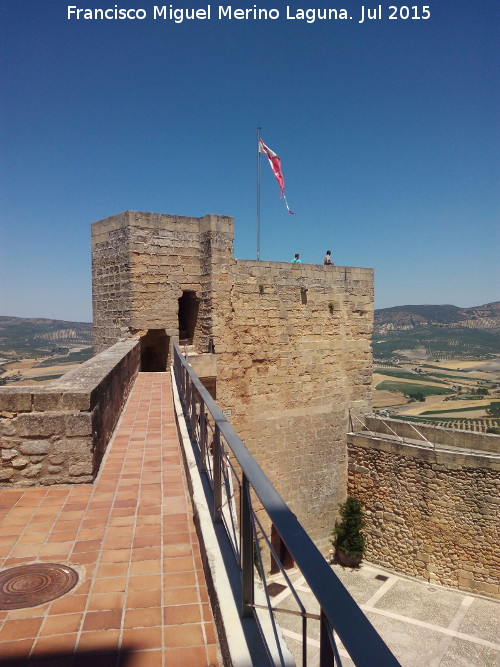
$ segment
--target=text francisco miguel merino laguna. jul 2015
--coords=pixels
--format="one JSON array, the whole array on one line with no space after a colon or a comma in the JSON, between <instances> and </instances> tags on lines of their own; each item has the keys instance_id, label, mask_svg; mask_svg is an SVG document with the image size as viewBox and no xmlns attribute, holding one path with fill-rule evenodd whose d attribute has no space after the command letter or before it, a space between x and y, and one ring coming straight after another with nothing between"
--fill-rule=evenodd
<instances>
[{"instance_id":1,"label":"text francisco miguel merino laguna. jul 2015","mask_svg":"<svg viewBox=\"0 0 500 667\"><path fill-rule=\"evenodd\" d=\"M430 5L390 5L358 6L355 17L352 11L345 8L318 8L311 7L305 8L286 6L282 8L260 8L255 3L252 7L241 8L230 5L207 5L201 8L178 7L174 5L155 5L151 8L123 8L116 4L107 8L85 8L74 5L67 5L67 20L144 20L148 19L178 23L186 21L234 20L261 21L266 20L273 21L281 19L288 20L302 20L310 24L320 20L354 20L360 23L373 20L426 20L430 18Z\"/></svg>"}]
</instances>

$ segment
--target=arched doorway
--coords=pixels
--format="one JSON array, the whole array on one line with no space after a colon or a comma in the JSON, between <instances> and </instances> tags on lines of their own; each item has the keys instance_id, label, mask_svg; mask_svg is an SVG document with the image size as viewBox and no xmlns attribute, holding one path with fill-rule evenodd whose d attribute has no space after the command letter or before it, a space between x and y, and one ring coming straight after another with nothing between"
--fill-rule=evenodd
<instances>
[{"instance_id":1,"label":"arched doorway","mask_svg":"<svg viewBox=\"0 0 500 667\"><path fill-rule=\"evenodd\" d=\"M145 335L141 337L141 371L146 372L165 372L167 369L169 345L169 337L164 329L149 329Z\"/></svg>"}]
</instances>

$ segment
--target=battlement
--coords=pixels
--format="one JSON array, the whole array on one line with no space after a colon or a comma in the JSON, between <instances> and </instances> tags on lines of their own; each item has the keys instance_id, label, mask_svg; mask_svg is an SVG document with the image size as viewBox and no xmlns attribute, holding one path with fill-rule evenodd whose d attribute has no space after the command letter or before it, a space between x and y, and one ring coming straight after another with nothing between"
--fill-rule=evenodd
<instances>
[{"instance_id":1,"label":"battlement","mask_svg":"<svg viewBox=\"0 0 500 667\"><path fill-rule=\"evenodd\" d=\"M111 241L118 231L130 228L136 228L175 233L192 234L203 234L210 231L227 234L234 238L234 221L233 217L209 214L199 218L193 217L134 211L128 210L92 223L92 248L101 243Z\"/></svg>"}]
</instances>

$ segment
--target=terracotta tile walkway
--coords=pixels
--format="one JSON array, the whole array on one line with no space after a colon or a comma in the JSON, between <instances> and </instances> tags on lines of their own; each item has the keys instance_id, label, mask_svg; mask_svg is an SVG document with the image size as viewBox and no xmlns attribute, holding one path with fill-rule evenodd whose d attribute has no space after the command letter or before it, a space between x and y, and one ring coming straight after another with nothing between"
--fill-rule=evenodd
<instances>
[{"instance_id":1,"label":"terracotta tile walkway","mask_svg":"<svg viewBox=\"0 0 500 667\"><path fill-rule=\"evenodd\" d=\"M0 665L45 664L51 667L90 665L125 665L129 667L199 667L218 664L214 627L175 426L169 373L141 373L138 377L95 484L30 488L25 490L0 490L0 569L41 561L67 564L78 571L80 579L76 587L62 598L39 606L11 611L0 611Z\"/></svg>"}]
</instances>

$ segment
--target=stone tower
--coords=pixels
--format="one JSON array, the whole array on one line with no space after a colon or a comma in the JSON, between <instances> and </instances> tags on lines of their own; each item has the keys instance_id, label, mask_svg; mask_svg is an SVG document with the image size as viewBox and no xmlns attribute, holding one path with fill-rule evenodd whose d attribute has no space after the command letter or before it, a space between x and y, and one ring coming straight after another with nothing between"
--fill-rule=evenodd
<instances>
[{"instance_id":1,"label":"stone tower","mask_svg":"<svg viewBox=\"0 0 500 667\"><path fill-rule=\"evenodd\" d=\"M173 340L179 340L179 314L183 320L181 334L190 339L197 349L206 350L212 333L211 288L213 262L226 263L232 259L233 237L233 220L229 217L210 215L198 218L127 211L92 224L93 335L95 351L100 352L121 338L141 332L143 336L149 332L152 339L160 332Z\"/></svg>"},{"instance_id":2,"label":"stone tower","mask_svg":"<svg viewBox=\"0 0 500 667\"><path fill-rule=\"evenodd\" d=\"M373 323L373 270L362 268L238 260L233 257L233 218L211 214L198 218L128 211L92 224L94 341L97 352L125 337L142 336L142 370L167 370L169 342L177 339L189 346L192 365L216 397L219 406L231 412L230 421L270 479L319 546L327 545L338 502L345 497L347 480L346 437L349 413L367 413L371 407L371 339Z\"/></svg>"}]
</instances>

